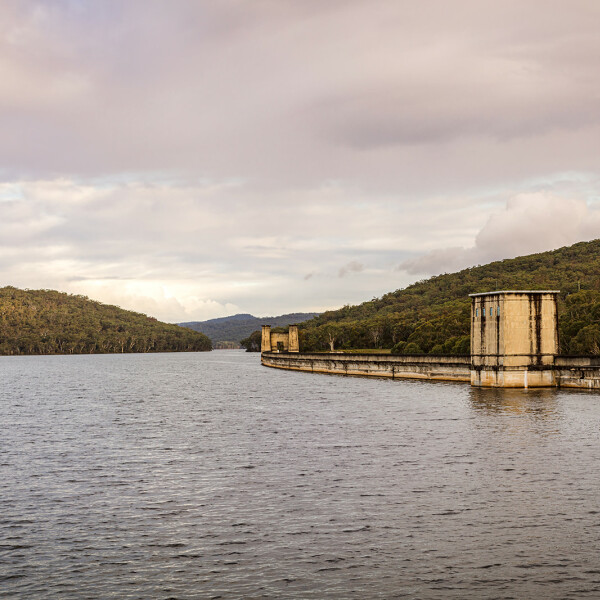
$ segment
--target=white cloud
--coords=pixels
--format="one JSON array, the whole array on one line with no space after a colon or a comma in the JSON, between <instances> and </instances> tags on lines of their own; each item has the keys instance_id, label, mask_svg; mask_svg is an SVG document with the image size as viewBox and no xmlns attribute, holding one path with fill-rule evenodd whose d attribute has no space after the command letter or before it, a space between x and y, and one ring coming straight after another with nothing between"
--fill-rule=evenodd
<instances>
[{"instance_id":1,"label":"white cloud","mask_svg":"<svg viewBox=\"0 0 600 600\"><path fill-rule=\"evenodd\" d=\"M596 34L600 5L596 0L548 1L543 5L512 0L483 4L474 0L403 2L388 0L305 1L107 0L100 2L3 1L0 8L0 279L5 284L56 288L92 295L171 320L208 318L234 310L259 314L330 308L367 299L410 283L418 272L435 272L596 237L600 141L600 37Z\"/></svg>"},{"instance_id":2,"label":"white cloud","mask_svg":"<svg viewBox=\"0 0 600 600\"><path fill-rule=\"evenodd\" d=\"M455 270L466 265L541 250L595 237L600 229L596 210L590 209L582 199L570 200L549 193L519 194L510 200L503 211L497 212L498 200L442 198L397 204L390 195L372 196L367 204L360 190L339 185L280 193L276 191L259 192L250 185L206 181L195 185L186 182L146 183L76 181L62 178L54 180L15 181L0 186L0 283L32 288L53 288L81 294L174 321L206 319L238 311L264 315L300 310L323 310L371 298L410 283L416 274Z\"/></svg>"},{"instance_id":3,"label":"white cloud","mask_svg":"<svg viewBox=\"0 0 600 600\"><path fill-rule=\"evenodd\" d=\"M66 290L81 293L102 302L130 308L143 313L153 315L159 315L162 320L170 322L181 322L195 320L203 320L241 312L239 307L230 303L220 303L194 294L202 294L202 290L189 281L180 282L174 281L165 283L162 279L158 281L120 280L106 281L102 280L73 282Z\"/></svg>"},{"instance_id":4,"label":"white cloud","mask_svg":"<svg viewBox=\"0 0 600 600\"><path fill-rule=\"evenodd\" d=\"M559 197L547 192L517 194L508 200L503 211L491 215L476 237L472 247L452 247L435 249L421 256L403 261L398 268L412 274L435 274L454 271L471 265L482 264L496 260L546 251L575 243L600 237L600 209L589 207L585 200Z\"/></svg>"}]
</instances>

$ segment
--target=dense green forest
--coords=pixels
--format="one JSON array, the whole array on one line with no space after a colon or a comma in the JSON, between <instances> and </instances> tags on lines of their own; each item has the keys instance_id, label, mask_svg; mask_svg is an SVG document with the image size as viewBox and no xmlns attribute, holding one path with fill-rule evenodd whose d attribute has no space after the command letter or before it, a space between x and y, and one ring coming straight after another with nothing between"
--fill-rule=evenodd
<instances>
[{"instance_id":1,"label":"dense green forest","mask_svg":"<svg viewBox=\"0 0 600 600\"><path fill-rule=\"evenodd\" d=\"M396 353L468 354L470 346L470 301L468 294L488 291L529 289L533 290L552 289L561 291L559 298L559 331L562 354L600 354L600 239L547 252L494 262L486 265L466 269L456 273L436 276L356 306L345 306L339 310L329 311L300 325L300 342L302 351L340 350L358 348L391 349Z\"/></svg>"},{"instance_id":2,"label":"dense green forest","mask_svg":"<svg viewBox=\"0 0 600 600\"><path fill-rule=\"evenodd\" d=\"M12 287L0 288L0 355L37 354L71 354L88 353L202 351L211 350L211 342L205 335L173 324L162 323L151 317L94 301L83 296L71 295L51 290L22 290Z\"/></svg>"},{"instance_id":3,"label":"dense green forest","mask_svg":"<svg viewBox=\"0 0 600 600\"><path fill-rule=\"evenodd\" d=\"M247 352L261 352L261 343L262 333L260 329L251 333L248 337L241 340L240 343L242 347L246 349Z\"/></svg>"},{"instance_id":4,"label":"dense green forest","mask_svg":"<svg viewBox=\"0 0 600 600\"><path fill-rule=\"evenodd\" d=\"M227 317L218 318L205 321L199 321L180 323L179 325L201 332L208 336L214 344L221 341L232 341L239 342L244 338L248 336L263 324L271 325L275 327L280 326L286 327L290 324L295 324L312 318L318 315L318 313L293 313L274 317L256 317L250 314L239 314Z\"/></svg>"}]
</instances>

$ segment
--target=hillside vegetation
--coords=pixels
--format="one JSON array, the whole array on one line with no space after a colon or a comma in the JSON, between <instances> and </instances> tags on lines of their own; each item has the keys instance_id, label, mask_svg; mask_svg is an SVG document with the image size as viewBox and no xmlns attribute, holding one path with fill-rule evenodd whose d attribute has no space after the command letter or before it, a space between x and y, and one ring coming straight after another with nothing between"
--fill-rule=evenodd
<instances>
[{"instance_id":1,"label":"hillside vegetation","mask_svg":"<svg viewBox=\"0 0 600 600\"><path fill-rule=\"evenodd\" d=\"M291 324L295 324L317 316L318 313L293 313L274 317L266 317L258 318L250 314L239 314L227 317L218 318L205 321L195 322L180 323L180 325L203 333L209 337L213 343L224 341L231 341L240 342L256 330L260 328L262 324L272 325L273 327L282 326L286 327Z\"/></svg>"},{"instance_id":2,"label":"hillside vegetation","mask_svg":"<svg viewBox=\"0 0 600 600\"><path fill-rule=\"evenodd\" d=\"M64 354L87 353L202 351L211 350L211 342L205 335L173 324L162 323L151 317L94 301L83 296L71 295L50 290L22 290L12 287L0 288L0 355L37 354Z\"/></svg>"},{"instance_id":3,"label":"hillside vegetation","mask_svg":"<svg viewBox=\"0 0 600 600\"><path fill-rule=\"evenodd\" d=\"M379 349L392 348L395 353L469 354L470 345L470 299L467 294L497 290L542 289L560 290L559 303L559 331L562 354L600 354L600 239L552 251L499 261L463 270L456 273L436 276L356 306L345 306L339 310L329 311L300 325L300 341L302 351L338 349L368 348Z\"/></svg>"}]
</instances>

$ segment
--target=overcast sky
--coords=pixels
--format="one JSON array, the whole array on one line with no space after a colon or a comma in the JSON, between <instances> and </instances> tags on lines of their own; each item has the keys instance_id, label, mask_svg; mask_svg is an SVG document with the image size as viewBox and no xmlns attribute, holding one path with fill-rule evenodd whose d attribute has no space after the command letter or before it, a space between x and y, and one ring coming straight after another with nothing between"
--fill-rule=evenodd
<instances>
[{"instance_id":1,"label":"overcast sky","mask_svg":"<svg viewBox=\"0 0 600 600\"><path fill-rule=\"evenodd\" d=\"M263 316L295 311L318 311L367 300L433 274L600 237L600 2L594 0L217 0L1 0L0 11L0 285L59 289L144 312L168 321L200 320L242 312Z\"/></svg>"}]
</instances>

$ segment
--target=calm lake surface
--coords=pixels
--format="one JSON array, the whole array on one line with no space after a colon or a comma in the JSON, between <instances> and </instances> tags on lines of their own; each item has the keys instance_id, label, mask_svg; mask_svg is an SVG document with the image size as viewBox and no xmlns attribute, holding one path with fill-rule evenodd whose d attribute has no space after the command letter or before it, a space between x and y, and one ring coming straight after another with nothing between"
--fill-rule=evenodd
<instances>
[{"instance_id":1,"label":"calm lake surface","mask_svg":"<svg viewBox=\"0 0 600 600\"><path fill-rule=\"evenodd\" d=\"M259 355L234 350L201 354L0 357L0 598L317 598L600 598L600 394L575 392L475 390L463 384L382 381L280 371L259 366Z\"/></svg>"}]
</instances>

